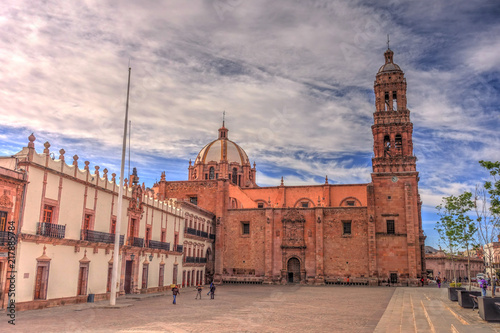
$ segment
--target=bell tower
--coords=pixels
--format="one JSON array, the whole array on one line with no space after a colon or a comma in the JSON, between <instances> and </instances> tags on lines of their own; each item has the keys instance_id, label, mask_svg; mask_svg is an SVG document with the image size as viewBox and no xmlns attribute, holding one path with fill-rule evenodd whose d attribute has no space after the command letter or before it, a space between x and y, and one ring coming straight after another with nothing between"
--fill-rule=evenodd
<instances>
[{"instance_id":1,"label":"bell tower","mask_svg":"<svg viewBox=\"0 0 500 333\"><path fill-rule=\"evenodd\" d=\"M425 276L424 244L425 236L422 229L421 210L421 202L418 189L419 175L416 169L416 158L413 154L413 143L412 139L413 125L410 120L410 112L407 108L406 92L407 86L404 73L398 65L393 61L394 52L389 48L384 52L385 62L379 69L374 83L375 101L374 123L372 127L374 142L374 156L372 160L373 171L371 175L372 182L368 187L368 196L369 232L374 240L369 242L370 253L376 254L371 261L371 274L385 280L389 279L398 283L417 285L420 278ZM396 244L405 244L405 251L398 251Z\"/></svg>"},{"instance_id":2,"label":"bell tower","mask_svg":"<svg viewBox=\"0 0 500 333\"><path fill-rule=\"evenodd\" d=\"M403 72L398 65L393 62L393 58L394 52L388 48L384 54L385 58L385 64L381 66L377 74L374 86L376 110L374 114L374 123L372 127L372 131L374 139L374 158L372 159L373 173L391 173L416 172L416 159L413 155L413 148L412 137L413 125L410 121L410 112L407 108L406 97L406 80Z\"/></svg>"}]
</instances>

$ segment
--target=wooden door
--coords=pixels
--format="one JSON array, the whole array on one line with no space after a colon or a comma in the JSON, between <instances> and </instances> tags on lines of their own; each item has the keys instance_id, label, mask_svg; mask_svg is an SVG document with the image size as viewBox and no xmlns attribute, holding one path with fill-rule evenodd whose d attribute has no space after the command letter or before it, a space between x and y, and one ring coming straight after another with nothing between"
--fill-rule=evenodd
<instances>
[{"instance_id":1,"label":"wooden door","mask_svg":"<svg viewBox=\"0 0 500 333\"><path fill-rule=\"evenodd\" d=\"M43 299L43 286L42 288L43 280L43 268L45 267L38 266L37 269L35 281L35 294L34 299Z\"/></svg>"},{"instance_id":2,"label":"wooden door","mask_svg":"<svg viewBox=\"0 0 500 333\"><path fill-rule=\"evenodd\" d=\"M124 286L124 290L126 294L130 294L131 292L131 287L132 273L132 269L133 261L126 261L125 276Z\"/></svg>"}]
</instances>

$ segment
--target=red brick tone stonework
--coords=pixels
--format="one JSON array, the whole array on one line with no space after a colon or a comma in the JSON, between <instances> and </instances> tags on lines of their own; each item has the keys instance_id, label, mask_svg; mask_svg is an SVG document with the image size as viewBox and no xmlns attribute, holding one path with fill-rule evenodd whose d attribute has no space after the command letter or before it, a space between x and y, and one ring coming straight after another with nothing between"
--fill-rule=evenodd
<instances>
[{"instance_id":1,"label":"red brick tone stonework","mask_svg":"<svg viewBox=\"0 0 500 333\"><path fill-rule=\"evenodd\" d=\"M412 135L413 125L410 121L410 112L406 106L406 82L403 71L393 61L393 53L389 48L385 53L385 63L377 73L374 87L376 99L373 125L374 151L372 181L368 184L329 184L327 177L323 185L299 186L286 186L283 179L280 186L270 187L247 186L234 181L229 175L221 174L214 180L192 180L194 169L190 166L190 181L167 182L163 174L161 181L154 185L154 189L160 199L175 198L182 200L195 200L199 206L213 213L216 217L215 264L214 280L218 283L246 282L284 284L292 283L311 284L340 283L361 283L374 285L390 279L393 284L416 285L421 277L425 277L424 242L421 220L421 204L418 188L419 180L413 148ZM208 170L209 163L197 158L196 170Z\"/></svg>"}]
</instances>

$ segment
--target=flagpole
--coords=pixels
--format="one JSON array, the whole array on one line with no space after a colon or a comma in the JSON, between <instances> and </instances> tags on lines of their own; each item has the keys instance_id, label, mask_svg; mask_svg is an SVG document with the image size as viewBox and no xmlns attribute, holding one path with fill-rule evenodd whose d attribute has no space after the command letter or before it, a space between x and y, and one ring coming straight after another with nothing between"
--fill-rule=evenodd
<instances>
[{"instance_id":1,"label":"flagpole","mask_svg":"<svg viewBox=\"0 0 500 333\"><path fill-rule=\"evenodd\" d=\"M129 65L128 74L128 82L127 91L126 108L124 126L123 144L122 149L121 168L119 184L118 204L117 211L117 219L115 227L115 237L113 258L112 269L111 290L110 299L110 305L113 306L116 304L117 282L119 262L119 252L120 234L120 230L122 219L123 194L124 178L124 167L125 161L127 133L128 117L129 95L130 85L131 69Z\"/></svg>"}]
</instances>

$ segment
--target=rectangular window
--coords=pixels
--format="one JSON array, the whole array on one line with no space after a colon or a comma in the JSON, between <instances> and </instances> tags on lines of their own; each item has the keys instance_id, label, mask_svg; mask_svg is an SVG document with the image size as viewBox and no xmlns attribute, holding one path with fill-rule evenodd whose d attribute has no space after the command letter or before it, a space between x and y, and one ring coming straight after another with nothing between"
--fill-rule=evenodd
<instances>
[{"instance_id":1,"label":"rectangular window","mask_svg":"<svg viewBox=\"0 0 500 333\"><path fill-rule=\"evenodd\" d=\"M191 203L195 205L197 205L197 198L198 197L194 196L189 198L190 202Z\"/></svg>"},{"instance_id":2,"label":"rectangular window","mask_svg":"<svg viewBox=\"0 0 500 333\"><path fill-rule=\"evenodd\" d=\"M53 220L54 206L46 205L44 205L43 217L43 221L41 222L48 223L52 223Z\"/></svg>"},{"instance_id":3,"label":"rectangular window","mask_svg":"<svg viewBox=\"0 0 500 333\"><path fill-rule=\"evenodd\" d=\"M6 231L7 229L7 212L1 211L0 212L0 231Z\"/></svg>"},{"instance_id":4,"label":"rectangular window","mask_svg":"<svg viewBox=\"0 0 500 333\"><path fill-rule=\"evenodd\" d=\"M347 206L355 206L355 201L347 201L346 204L347 202Z\"/></svg>"},{"instance_id":5,"label":"rectangular window","mask_svg":"<svg viewBox=\"0 0 500 333\"><path fill-rule=\"evenodd\" d=\"M308 208L309 206L309 202L301 202L301 207L304 208Z\"/></svg>"},{"instance_id":6,"label":"rectangular window","mask_svg":"<svg viewBox=\"0 0 500 333\"><path fill-rule=\"evenodd\" d=\"M116 218L112 218L111 225L111 234L115 234L116 230Z\"/></svg>"},{"instance_id":7,"label":"rectangular window","mask_svg":"<svg viewBox=\"0 0 500 333\"><path fill-rule=\"evenodd\" d=\"M161 232L161 242L165 242L166 238L166 232L167 231L163 230Z\"/></svg>"},{"instance_id":8,"label":"rectangular window","mask_svg":"<svg viewBox=\"0 0 500 333\"><path fill-rule=\"evenodd\" d=\"M242 222L242 234L245 235L249 235L250 233L250 223L248 222Z\"/></svg>"},{"instance_id":9,"label":"rectangular window","mask_svg":"<svg viewBox=\"0 0 500 333\"><path fill-rule=\"evenodd\" d=\"M264 208L264 203L258 203L258 208Z\"/></svg>"},{"instance_id":10,"label":"rectangular window","mask_svg":"<svg viewBox=\"0 0 500 333\"><path fill-rule=\"evenodd\" d=\"M387 225L387 234L395 234L395 224L394 220L388 220L386 221Z\"/></svg>"},{"instance_id":11,"label":"rectangular window","mask_svg":"<svg viewBox=\"0 0 500 333\"><path fill-rule=\"evenodd\" d=\"M349 221L343 221L343 235L351 235L351 223L353 222Z\"/></svg>"}]
</instances>

